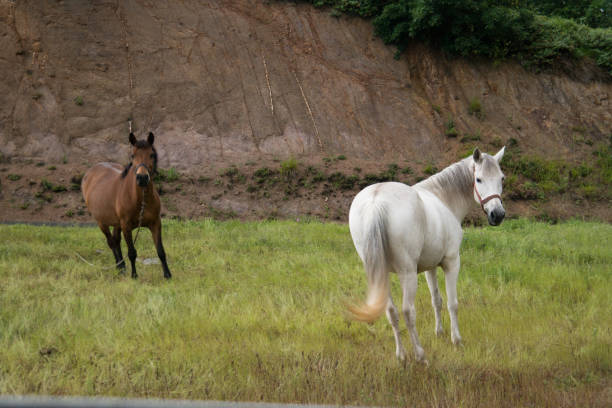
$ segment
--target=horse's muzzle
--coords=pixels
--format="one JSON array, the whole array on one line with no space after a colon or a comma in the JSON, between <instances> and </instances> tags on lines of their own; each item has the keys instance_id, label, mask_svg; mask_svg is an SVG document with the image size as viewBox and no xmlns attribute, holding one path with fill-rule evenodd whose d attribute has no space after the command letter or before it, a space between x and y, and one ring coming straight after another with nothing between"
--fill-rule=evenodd
<instances>
[{"instance_id":1,"label":"horse's muzzle","mask_svg":"<svg viewBox=\"0 0 612 408\"><path fill-rule=\"evenodd\" d=\"M137 174L136 177L137 182L140 187L145 187L149 184L150 178L148 174Z\"/></svg>"},{"instance_id":2,"label":"horse's muzzle","mask_svg":"<svg viewBox=\"0 0 612 408\"><path fill-rule=\"evenodd\" d=\"M490 225L495 226L500 225L503 220L505 216L505 210L498 208L493 209L488 215L488 221Z\"/></svg>"}]
</instances>

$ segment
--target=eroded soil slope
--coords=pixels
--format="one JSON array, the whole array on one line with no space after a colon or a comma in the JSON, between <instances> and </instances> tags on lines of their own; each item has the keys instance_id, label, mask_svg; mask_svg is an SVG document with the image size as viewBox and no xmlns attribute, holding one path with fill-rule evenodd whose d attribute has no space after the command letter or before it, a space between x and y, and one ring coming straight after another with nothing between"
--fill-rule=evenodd
<instances>
[{"instance_id":1,"label":"eroded soil slope","mask_svg":"<svg viewBox=\"0 0 612 408\"><path fill-rule=\"evenodd\" d=\"M166 190L166 214L186 216L214 216L219 213L248 217L316 215L342 219L367 172L378 173L396 163L398 180L412 182L428 174L427 168L440 169L468 153L475 145L492 152L510 141L517 155L588 165L595 160L592 152L608 142L612 131L611 86L590 66L576 66L575 75L535 74L512 63L495 64L449 58L417 44L396 61L393 50L376 38L368 20L333 16L327 11L288 2L233 0L163 2L159 1L0 1L0 181L0 219L87 219L77 191L54 192L40 183L70 187L71 179L99 160L127 162L128 118L138 136L154 131L162 169L176 168L184 183ZM577 212L611 220L607 196L564 195L555 200L538 195L509 205L524 214L552 213L567 216ZM264 167L277 171L288 157L297 158L299 175L307 184L289 188L291 178L277 174L260 183L254 172ZM338 184L330 176L335 172L361 179L351 186ZM230 183L223 174L233 165L245 176Z\"/></svg>"}]
</instances>

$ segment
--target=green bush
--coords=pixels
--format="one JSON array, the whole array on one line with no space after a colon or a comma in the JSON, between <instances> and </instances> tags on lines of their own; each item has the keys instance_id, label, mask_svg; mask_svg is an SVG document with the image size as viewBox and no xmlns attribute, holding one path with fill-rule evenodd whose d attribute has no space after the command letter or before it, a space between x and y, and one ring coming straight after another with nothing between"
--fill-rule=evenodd
<instances>
[{"instance_id":1,"label":"green bush","mask_svg":"<svg viewBox=\"0 0 612 408\"><path fill-rule=\"evenodd\" d=\"M454 55L469 56L481 56L494 59L515 58L528 66L550 66L561 56L569 56L578 58L591 57L612 75L612 0L575 1L571 2L550 0L505 0L501 1L483 0L303 0L318 6L330 6L339 11L372 19L376 33L385 43L397 45L399 53L413 41L423 42L442 49Z\"/></svg>"}]
</instances>

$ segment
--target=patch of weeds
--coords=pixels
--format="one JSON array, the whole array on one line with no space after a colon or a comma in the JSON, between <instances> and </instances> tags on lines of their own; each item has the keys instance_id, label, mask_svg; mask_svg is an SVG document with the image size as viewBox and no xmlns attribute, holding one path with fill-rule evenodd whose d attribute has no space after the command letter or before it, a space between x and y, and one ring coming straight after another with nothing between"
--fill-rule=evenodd
<instances>
[{"instance_id":1,"label":"patch of weeds","mask_svg":"<svg viewBox=\"0 0 612 408\"><path fill-rule=\"evenodd\" d=\"M599 190L595 185L589 184L588 185L584 185L580 188L580 192L585 198L590 199L595 199L599 198Z\"/></svg>"},{"instance_id":2,"label":"patch of weeds","mask_svg":"<svg viewBox=\"0 0 612 408\"><path fill-rule=\"evenodd\" d=\"M53 184L47 180L43 178L40 183L42 188L43 188L43 191L49 191L53 189Z\"/></svg>"},{"instance_id":3,"label":"patch of weeds","mask_svg":"<svg viewBox=\"0 0 612 408\"><path fill-rule=\"evenodd\" d=\"M81 187L80 184L72 183L71 182L70 189L72 191L79 191Z\"/></svg>"},{"instance_id":4,"label":"patch of weeds","mask_svg":"<svg viewBox=\"0 0 612 408\"><path fill-rule=\"evenodd\" d=\"M215 179L214 184L213 182L214 186L221 186L223 183L223 181L219 179Z\"/></svg>"},{"instance_id":5,"label":"patch of weeds","mask_svg":"<svg viewBox=\"0 0 612 408\"><path fill-rule=\"evenodd\" d=\"M431 106L434 112L438 113L436 114L441 114L442 109L441 108L439 105L432 104Z\"/></svg>"},{"instance_id":6,"label":"patch of weeds","mask_svg":"<svg viewBox=\"0 0 612 408\"><path fill-rule=\"evenodd\" d=\"M212 179L209 177L203 176L199 176L197 180L200 184L208 184Z\"/></svg>"},{"instance_id":7,"label":"patch of weeds","mask_svg":"<svg viewBox=\"0 0 612 408\"><path fill-rule=\"evenodd\" d=\"M335 172L328 177L328 181L336 188L343 190L351 190L354 188L355 184L359 179L359 177L354 175L347 176L340 172Z\"/></svg>"},{"instance_id":8,"label":"patch of weeds","mask_svg":"<svg viewBox=\"0 0 612 408\"><path fill-rule=\"evenodd\" d=\"M237 167L233 166L231 166L231 167L224 170L220 173L220 175L232 178L238 174L238 170Z\"/></svg>"},{"instance_id":9,"label":"patch of weeds","mask_svg":"<svg viewBox=\"0 0 612 408\"><path fill-rule=\"evenodd\" d=\"M11 181L16 181L20 180L22 176L17 174L8 174L7 178Z\"/></svg>"},{"instance_id":10,"label":"patch of weeds","mask_svg":"<svg viewBox=\"0 0 612 408\"><path fill-rule=\"evenodd\" d=\"M229 183L230 185L236 183L244 183L246 180L246 176L239 171L237 167L232 165L232 166L224 170L221 174L221 176L227 177L229 179Z\"/></svg>"},{"instance_id":11,"label":"patch of weeds","mask_svg":"<svg viewBox=\"0 0 612 408\"><path fill-rule=\"evenodd\" d=\"M334 163L338 160L339 160L338 157L334 157L330 156L329 157L325 157L322 159L325 164L326 167ZM340 160L342 160L341 158Z\"/></svg>"},{"instance_id":12,"label":"patch of weeds","mask_svg":"<svg viewBox=\"0 0 612 408\"><path fill-rule=\"evenodd\" d=\"M518 146L518 140L515 138L509 138L506 145L507 145L508 148L514 148Z\"/></svg>"},{"instance_id":13,"label":"patch of weeds","mask_svg":"<svg viewBox=\"0 0 612 408\"><path fill-rule=\"evenodd\" d=\"M413 172L413 171L410 166L409 168L408 166L401 169L401 173L404 174L409 175L407 174L412 174Z\"/></svg>"},{"instance_id":14,"label":"patch of weeds","mask_svg":"<svg viewBox=\"0 0 612 408\"><path fill-rule=\"evenodd\" d=\"M323 172L319 171L317 171L316 174L314 174L311 180L312 183L319 183L325 180L326 178L325 174Z\"/></svg>"},{"instance_id":15,"label":"patch of weeds","mask_svg":"<svg viewBox=\"0 0 612 408\"><path fill-rule=\"evenodd\" d=\"M438 171L437 167L431 164L429 164L423 169L423 173L428 175L432 175L437 173Z\"/></svg>"},{"instance_id":16,"label":"patch of weeds","mask_svg":"<svg viewBox=\"0 0 612 408\"><path fill-rule=\"evenodd\" d=\"M297 160L295 158L291 158L281 162L280 167L280 173L283 177L287 178L294 175L296 173L298 164Z\"/></svg>"},{"instance_id":17,"label":"patch of weeds","mask_svg":"<svg viewBox=\"0 0 612 408\"><path fill-rule=\"evenodd\" d=\"M78 106L82 106L84 103L82 96L78 96L74 98L74 103Z\"/></svg>"},{"instance_id":18,"label":"patch of weeds","mask_svg":"<svg viewBox=\"0 0 612 408\"><path fill-rule=\"evenodd\" d=\"M71 183L78 184L80 185L82 181L84 174L82 173L77 173L71 177Z\"/></svg>"},{"instance_id":19,"label":"patch of weeds","mask_svg":"<svg viewBox=\"0 0 612 408\"><path fill-rule=\"evenodd\" d=\"M335 158L338 160L346 160L346 156L342 154L343 155L339 155Z\"/></svg>"},{"instance_id":20,"label":"patch of weeds","mask_svg":"<svg viewBox=\"0 0 612 408\"><path fill-rule=\"evenodd\" d=\"M57 167L53 165L51 166L49 166L48 169L49 170L53 171L57 169Z\"/></svg>"},{"instance_id":21,"label":"patch of weeds","mask_svg":"<svg viewBox=\"0 0 612 408\"><path fill-rule=\"evenodd\" d=\"M166 182L173 182L179 179L180 175L178 171L173 167L171 168L166 170L161 168L158 168L156 175L154 177L154 181L157 182L165 181Z\"/></svg>"},{"instance_id":22,"label":"patch of weeds","mask_svg":"<svg viewBox=\"0 0 612 408\"><path fill-rule=\"evenodd\" d=\"M76 213L78 216L82 216L86 214L85 213L84 209L78 209Z\"/></svg>"},{"instance_id":23,"label":"patch of weeds","mask_svg":"<svg viewBox=\"0 0 612 408\"><path fill-rule=\"evenodd\" d=\"M455 129L455 124L454 119L450 115L449 118L446 122L445 125L445 135L450 138L454 138L458 136L458 132L456 128Z\"/></svg>"},{"instance_id":24,"label":"patch of weeds","mask_svg":"<svg viewBox=\"0 0 612 408\"><path fill-rule=\"evenodd\" d=\"M45 162L44 162L40 161L42 162L37 162L36 165L36 167L41 167L45 166Z\"/></svg>"},{"instance_id":25,"label":"patch of weeds","mask_svg":"<svg viewBox=\"0 0 612 408\"><path fill-rule=\"evenodd\" d=\"M354 167L353 170L358 173L359 173L363 170L359 167Z\"/></svg>"},{"instance_id":26,"label":"patch of weeds","mask_svg":"<svg viewBox=\"0 0 612 408\"><path fill-rule=\"evenodd\" d=\"M545 198L543 193L540 189L537 183L531 181L527 181L522 184L517 186L513 190L509 192L511 199L516 200L532 200L543 199Z\"/></svg>"},{"instance_id":27,"label":"patch of weeds","mask_svg":"<svg viewBox=\"0 0 612 408\"><path fill-rule=\"evenodd\" d=\"M569 170L569 176L571 181L575 181L581 178L585 178L591 174L593 173L593 168L584 164L581 164Z\"/></svg>"},{"instance_id":28,"label":"patch of weeds","mask_svg":"<svg viewBox=\"0 0 612 408\"><path fill-rule=\"evenodd\" d=\"M52 197L49 195L42 192L37 192L35 195L35 197L41 200L46 202L50 202L52 201Z\"/></svg>"},{"instance_id":29,"label":"patch of weeds","mask_svg":"<svg viewBox=\"0 0 612 408\"><path fill-rule=\"evenodd\" d=\"M66 216L71 218L72 216L73 218L74 214L73 210L67 210L65 213Z\"/></svg>"},{"instance_id":30,"label":"patch of weeds","mask_svg":"<svg viewBox=\"0 0 612 408\"><path fill-rule=\"evenodd\" d=\"M267 167L263 167L258 169L254 172L253 177L256 183L259 184L263 184L268 181L270 183L272 183L274 176L275 172L269 168Z\"/></svg>"},{"instance_id":31,"label":"patch of weeds","mask_svg":"<svg viewBox=\"0 0 612 408\"><path fill-rule=\"evenodd\" d=\"M602 146L592 153L597 157L596 166L597 164L597 177L601 183L610 185L612 182L612 134L610 137L610 145L606 147L607 146Z\"/></svg>"},{"instance_id":32,"label":"patch of weeds","mask_svg":"<svg viewBox=\"0 0 612 408\"><path fill-rule=\"evenodd\" d=\"M399 171L399 167L396 163L392 163L387 165L387 173L390 177L390 178L394 180L398 171Z\"/></svg>"},{"instance_id":33,"label":"patch of weeds","mask_svg":"<svg viewBox=\"0 0 612 408\"><path fill-rule=\"evenodd\" d=\"M247 192L249 193L253 193L257 191L258 191L258 187L254 185L248 185L246 189Z\"/></svg>"},{"instance_id":34,"label":"patch of weeds","mask_svg":"<svg viewBox=\"0 0 612 408\"><path fill-rule=\"evenodd\" d=\"M472 134L468 133L464 134L464 135L460 140L461 143L464 143L476 141L480 141L481 139L481 135L480 130L477 130L476 132Z\"/></svg>"},{"instance_id":35,"label":"patch of weeds","mask_svg":"<svg viewBox=\"0 0 612 408\"><path fill-rule=\"evenodd\" d=\"M480 100L476 97L470 101L468 109L468 113L477 117L478 118L482 118L483 114L482 104L481 104Z\"/></svg>"},{"instance_id":36,"label":"patch of weeds","mask_svg":"<svg viewBox=\"0 0 612 408\"><path fill-rule=\"evenodd\" d=\"M52 191L56 193L63 192L67 191L67 188L65 186L61 185L54 185L53 184Z\"/></svg>"},{"instance_id":37,"label":"patch of weeds","mask_svg":"<svg viewBox=\"0 0 612 408\"><path fill-rule=\"evenodd\" d=\"M547 212L543 212L535 216L535 218L538 221L547 223L553 225L557 224L559 222L559 218L556 216L551 215Z\"/></svg>"},{"instance_id":38,"label":"patch of weeds","mask_svg":"<svg viewBox=\"0 0 612 408\"><path fill-rule=\"evenodd\" d=\"M501 148L504 145L502 140L500 137L496 137L492 139L490 143L493 147L497 148Z\"/></svg>"},{"instance_id":39,"label":"patch of weeds","mask_svg":"<svg viewBox=\"0 0 612 408\"><path fill-rule=\"evenodd\" d=\"M30 203L26 201L27 202L23 202L20 207L23 210L25 210L29 208L30 204Z\"/></svg>"},{"instance_id":40,"label":"patch of weeds","mask_svg":"<svg viewBox=\"0 0 612 408\"><path fill-rule=\"evenodd\" d=\"M62 163L65 164L69 163L68 162L68 160L66 156L64 155L62 159Z\"/></svg>"}]
</instances>

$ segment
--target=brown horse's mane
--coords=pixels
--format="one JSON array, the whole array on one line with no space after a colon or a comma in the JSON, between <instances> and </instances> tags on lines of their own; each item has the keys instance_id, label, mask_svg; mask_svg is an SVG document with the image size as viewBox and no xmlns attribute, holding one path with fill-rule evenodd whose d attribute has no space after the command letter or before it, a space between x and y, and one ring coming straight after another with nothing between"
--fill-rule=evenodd
<instances>
[{"instance_id":1,"label":"brown horse's mane","mask_svg":"<svg viewBox=\"0 0 612 408\"><path fill-rule=\"evenodd\" d=\"M144 148L151 147L153 152L153 160L154 162L152 172L154 174L158 173L157 172L157 161L158 157L156 149L152 146L145 140L139 140L133 145L137 148ZM130 161L128 165L126 166L122 172L121 177L125 178L129 172L132 166L132 162Z\"/></svg>"}]
</instances>

